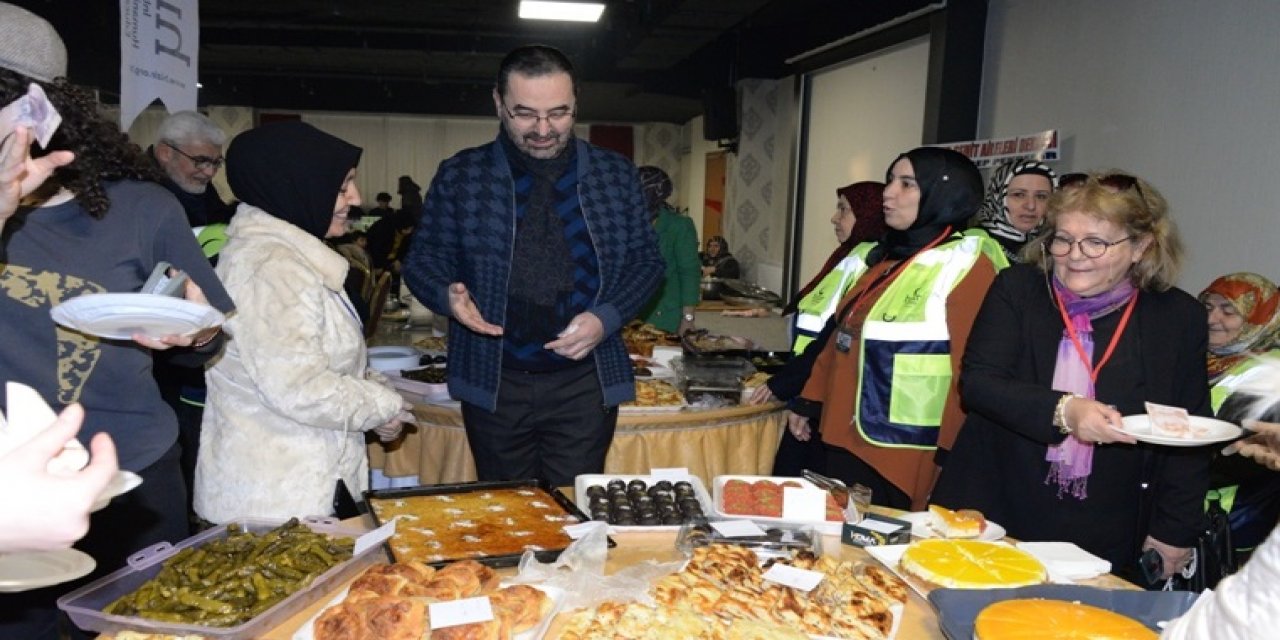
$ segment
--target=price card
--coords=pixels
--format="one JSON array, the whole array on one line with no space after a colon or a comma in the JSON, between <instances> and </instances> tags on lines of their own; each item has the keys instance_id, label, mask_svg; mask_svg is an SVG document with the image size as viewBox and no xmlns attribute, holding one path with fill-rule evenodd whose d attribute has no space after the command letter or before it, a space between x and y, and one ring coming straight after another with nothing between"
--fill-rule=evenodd
<instances>
[{"instance_id":1,"label":"price card","mask_svg":"<svg viewBox=\"0 0 1280 640\"><path fill-rule=\"evenodd\" d=\"M825 577L824 573L801 569L781 563L774 563L763 575L763 579L806 592L813 590Z\"/></svg>"},{"instance_id":2,"label":"price card","mask_svg":"<svg viewBox=\"0 0 1280 640\"><path fill-rule=\"evenodd\" d=\"M651 468L650 473L654 482L661 480L666 480L672 482L683 481L689 479L690 474L687 468Z\"/></svg>"},{"instance_id":3,"label":"price card","mask_svg":"<svg viewBox=\"0 0 1280 640\"><path fill-rule=\"evenodd\" d=\"M494 619L490 599L486 596L428 604L431 630L447 627L490 621Z\"/></svg>"},{"instance_id":4,"label":"price card","mask_svg":"<svg viewBox=\"0 0 1280 640\"><path fill-rule=\"evenodd\" d=\"M813 522L821 522L826 520L827 491L812 487L783 487L783 507L782 518L786 520Z\"/></svg>"},{"instance_id":5,"label":"price card","mask_svg":"<svg viewBox=\"0 0 1280 640\"><path fill-rule=\"evenodd\" d=\"M354 544L353 555L358 556L366 550L383 543L393 535L396 529L397 516L381 526L358 537Z\"/></svg>"},{"instance_id":6,"label":"price card","mask_svg":"<svg viewBox=\"0 0 1280 640\"><path fill-rule=\"evenodd\" d=\"M862 528L879 533L888 534L900 529L902 525L892 523L868 517L858 523Z\"/></svg>"},{"instance_id":7,"label":"price card","mask_svg":"<svg viewBox=\"0 0 1280 640\"><path fill-rule=\"evenodd\" d=\"M708 523L712 528L723 537L730 538L755 537L761 537L767 534L761 527L751 520L727 520Z\"/></svg>"}]
</instances>

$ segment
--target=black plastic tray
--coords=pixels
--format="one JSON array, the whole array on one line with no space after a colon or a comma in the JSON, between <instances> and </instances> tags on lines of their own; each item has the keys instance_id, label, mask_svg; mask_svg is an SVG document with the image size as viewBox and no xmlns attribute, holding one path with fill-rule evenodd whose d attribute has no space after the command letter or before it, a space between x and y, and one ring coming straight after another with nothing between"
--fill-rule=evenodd
<instances>
[{"instance_id":1,"label":"black plastic tray","mask_svg":"<svg viewBox=\"0 0 1280 640\"><path fill-rule=\"evenodd\" d=\"M471 493L495 489L504 489L528 487L540 489L548 493L566 513L575 517L582 523L590 520L562 491L543 480L527 479L528 480L486 481L431 485L399 489L369 490L363 494L371 515L379 526L383 524L372 507L372 500L392 500L410 497L450 494ZM503 567L516 566L524 553L519 553L478 557L468 555L425 563L437 567L464 559L472 559L492 567ZM555 561L568 545L566 547L535 551L535 557L542 562ZM399 561L389 539L385 545L390 558ZM615 547L616 543L609 538L608 547Z\"/></svg>"}]
</instances>

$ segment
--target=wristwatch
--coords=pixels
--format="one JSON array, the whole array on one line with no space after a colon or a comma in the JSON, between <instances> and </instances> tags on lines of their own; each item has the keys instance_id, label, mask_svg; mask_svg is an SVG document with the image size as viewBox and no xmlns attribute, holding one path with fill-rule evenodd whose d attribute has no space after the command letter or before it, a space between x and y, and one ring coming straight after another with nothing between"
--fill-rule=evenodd
<instances>
[{"instance_id":1,"label":"wristwatch","mask_svg":"<svg viewBox=\"0 0 1280 640\"><path fill-rule=\"evenodd\" d=\"M693 322L695 319L695 315L692 313L685 313L683 316L683 320L687 322Z\"/></svg>"}]
</instances>

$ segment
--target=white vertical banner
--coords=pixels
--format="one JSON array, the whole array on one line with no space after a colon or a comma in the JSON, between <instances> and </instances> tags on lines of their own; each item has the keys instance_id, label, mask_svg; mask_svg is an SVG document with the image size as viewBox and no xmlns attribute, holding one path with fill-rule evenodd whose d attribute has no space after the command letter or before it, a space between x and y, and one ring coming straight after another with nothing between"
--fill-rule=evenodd
<instances>
[{"instance_id":1,"label":"white vertical banner","mask_svg":"<svg viewBox=\"0 0 1280 640\"><path fill-rule=\"evenodd\" d=\"M120 0L121 30L121 81L120 102L121 130L128 131L134 119L156 99L160 99L169 112L195 109L197 104L198 57L199 37L198 0Z\"/></svg>"}]
</instances>

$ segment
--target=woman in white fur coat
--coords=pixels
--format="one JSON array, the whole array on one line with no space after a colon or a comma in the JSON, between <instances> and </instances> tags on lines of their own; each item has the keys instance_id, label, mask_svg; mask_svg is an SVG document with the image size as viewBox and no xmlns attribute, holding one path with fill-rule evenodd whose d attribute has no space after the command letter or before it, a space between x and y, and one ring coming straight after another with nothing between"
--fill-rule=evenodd
<instances>
[{"instance_id":1,"label":"woman in white fur coat","mask_svg":"<svg viewBox=\"0 0 1280 640\"><path fill-rule=\"evenodd\" d=\"M408 406L380 375L369 373L361 323L343 289L348 261L323 243L324 238L345 234L347 211L361 199L352 179L362 150L300 121L265 125L242 133L233 140L228 151L227 176L234 193L242 201L227 230L228 239L216 269L239 311L223 326L230 339L222 356L207 372L208 393L195 478L194 505L197 515L217 525L242 517L281 519L295 516L330 515L339 479L356 495L369 486L364 432L374 430L385 442L398 436Z\"/></svg>"}]
</instances>

